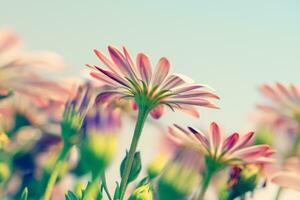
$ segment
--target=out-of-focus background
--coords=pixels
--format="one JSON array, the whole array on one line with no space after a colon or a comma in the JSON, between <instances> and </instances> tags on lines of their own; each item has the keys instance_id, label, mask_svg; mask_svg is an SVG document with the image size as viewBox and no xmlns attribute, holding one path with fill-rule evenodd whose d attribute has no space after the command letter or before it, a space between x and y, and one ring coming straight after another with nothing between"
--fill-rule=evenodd
<instances>
[{"instance_id":1,"label":"out-of-focus background","mask_svg":"<svg viewBox=\"0 0 300 200\"><path fill-rule=\"evenodd\" d=\"M60 53L70 65L69 74L73 76L82 76L85 63L99 63L92 51L95 47L106 52L107 45L112 44L119 47L125 44L134 55L140 51L147 53L152 59L152 64L156 64L157 60L164 55L171 60L173 72L185 74L193 78L195 82L207 84L214 88L221 97L219 104L222 110L208 110L202 109L201 118L196 120L178 113L165 115L162 120L167 124L178 122L183 125L206 126L212 121L218 121L228 132L242 130L249 126L249 117L255 108L255 103L262 99L257 90L258 84L277 81L292 82L300 85L300 2L295 0L278 1L272 0L261 1L257 0L247 1L234 0L230 1L161 1L157 0L147 1L134 0L130 1L60 1L45 1L33 0L29 1L1 0L0 27L12 27L23 38L28 49L47 49ZM145 153L145 160L150 159L151 152L156 148L158 134L148 128L143 135L142 141L140 145ZM123 141L121 146L125 148L129 142L130 132L122 135Z\"/></svg>"}]
</instances>

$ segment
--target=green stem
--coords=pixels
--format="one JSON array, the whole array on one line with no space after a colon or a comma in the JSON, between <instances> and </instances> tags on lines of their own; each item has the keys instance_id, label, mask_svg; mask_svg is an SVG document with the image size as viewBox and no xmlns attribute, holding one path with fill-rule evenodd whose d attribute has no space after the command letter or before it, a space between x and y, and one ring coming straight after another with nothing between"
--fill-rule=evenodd
<instances>
[{"instance_id":1,"label":"green stem","mask_svg":"<svg viewBox=\"0 0 300 200\"><path fill-rule=\"evenodd\" d=\"M47 184L46 190L44 196L43 200L50 200L52 192L56 182L58 176L64 163L67 156L72 146L64 144L63 148L61 149L60 153L56 162L53 170Z\"/></svg>"},{"instance_id":2,"label":"green stem","mask_svg":"<svg viewBox=\"0 0 300 200\"><path fill-rule=\"evenodd\" d=\"M101 179L102 181L102 186L109 200L112 200L112 198L108 190L107 186L105 173L102 173Z\"/></svg>"},{"instance_id":3,"label":"green stem","mask_svg":"<svg viewBox=\"0 0 300 200\"><path fill-rule=\"evenodd\" d=\"M275 199L275 200L279 200L280 197L283 191L283 188L281 187L279 187L276 194Z\"/></svg>"},{"instance_id":4,"label":"green stem","mask_svg":"<svg viewBox=\"0 0 300 200\"><path fill-rule=\"evenodd\" d=\"M204 173L202 183L201 189L199 193L198 194L196 199L199 200L203 200L206 192L208 188L210 182L212 178L216 171L214 170L206 169L208 170Z\"/></svg>"},{"instance_id":5,"label":"green stem","mask_svg":"<svg viewBox=\"0 0 300 200\"><path fill-rule=\"evenodd\" d=\"M129 175L130 173L134 158L134 155L136 151L137 146L142 130L144 124L149 112L149 108L147 107L140 107L138 112L138 116L134 132L133 139L132 137L130 148L127 159L126 160L125 166L124 173L121 180L119 192L119 199L122 200L123 198L127 187Z\"/></svg>"}]
</instances>

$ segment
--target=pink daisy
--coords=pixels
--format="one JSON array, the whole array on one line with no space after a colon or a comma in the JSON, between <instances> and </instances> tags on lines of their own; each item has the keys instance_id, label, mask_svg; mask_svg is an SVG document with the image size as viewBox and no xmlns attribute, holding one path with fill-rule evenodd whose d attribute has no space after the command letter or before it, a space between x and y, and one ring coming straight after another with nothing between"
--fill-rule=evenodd
<instances>
[{"instance_id":1,"label":"pink daisy","mask_svg":"<svg viewBox=\"0 0 300 200\"><path fill-rule=\"evenodd\" d=\"M225 138L217 124L214 121L210 126L208 134L203 133L190 127L187 130L177 125L176 124L174 128L170 128L170 135L173 140L177 143L196 150L207 157L211 158L219 163L227 165L240 164L251 164L268 163L273 162L273 159L269 158L274 152L268 145L250 145L250 141L254 134L254 132L250 132L243 136L237 133L234 133Z\"/></svg>"},{"instance_id":2,"label":"pink daisy","mask_svg":"<svg viewBox=\"0 0 300 200\"><path fill-rule=\"evenodd\" d=\"M86 65L93 69L90 73L92 77L96 78L110 86L113 88L109 91L99 94L98 98L116 97L114 98L126 97L134 100L138 107L142 106L148 108L152 117L158 118L163 114L165 104L172 109L178 109L198 118L199 114L195 107L196 106L200 106L212 108L219 108L210 100L215 99L220 99L217 95L211 92L206 86L192 83L190 79L184 76L176 74L170 74L170 63L168 59L164 57L159 60L155 69L153 72L150 60L144 53L139 53L134 61L125 47L123 48L123 52L114 47L110 46L108 48L110 58L106 57L103 53L97 50L93 50L97 56L108 69L109 70L93 65Z\"/></svg>"},{"instance_id":3,"label":"pink daisy","mask_svg":"<svg viewBox=\"0 0 300 200\"><path fill-rule=\"evenodd\" d=\"M15 34L15 33L9 30L0 30L0 96L6 96L12 93L11 92L20 94L25 96L33 102L40 106L46 106L53 100L63 102L69 95L68 91L57 83L45 79L39 74L33 71L35 68L35 71L44 72L45 70L51 70L60 68L65 65L61 57L56 54L49 52L37 52L25 53L21 51L21 41Z\"/></svg>"}]
</instances>

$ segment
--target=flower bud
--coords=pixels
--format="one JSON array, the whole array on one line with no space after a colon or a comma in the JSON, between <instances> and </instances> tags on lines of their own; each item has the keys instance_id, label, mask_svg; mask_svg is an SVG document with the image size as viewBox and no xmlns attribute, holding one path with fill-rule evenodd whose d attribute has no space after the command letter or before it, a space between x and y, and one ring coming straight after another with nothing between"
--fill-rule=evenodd
<instances>
[{"instance_id":1,"label":"flower bud","mask_svg":"<svg viewBox=\"0 0 300 200\"><path fill-rule=\"evenodd\" d=\"M105 169L111 162L116 152L117 146L117 134L116 134L120 127L120 114L118 110L113 109L109 107L102 107L95 105L88 113L84 121L83 126L83 130L86 137L82 145L81 152L82 159L87 163L87 167L94 173L98 173Z\"/></svg>"},{"instance_id":2,"label":"flower bud","mask_svg":"<svg viewBox=\"0 0 300 200\"><path fill-rule=\"evenodd\" d=\"M65 144L69 144L72 145L76 144L80 141L81 137L80 133L84 118L87 112L87 110L91 102L92 91L91 86L88 82L85 85L79 88L77 94L74 99L73 99L66 104L61 124L62 136L65 143Z\"/></svg>"},{"instance_id":3,"label":"flower bud","mask_svg":"<svg viewBox=\"0 0 300 200\"><path fill-rule=\"evenodd\" d=\"M151 183L149 183L142 185L135 189L129 198L129 200L151 200L155 199L153 197L153 187Z\"/></svg>"},{"instance_id":4,"label":"flower bud","mask_svg":"<svg viewBox=\"0 0 300 200\"><path fill-rule=\"evenodd\" d=\"M152 179L158 176L162 171L166 165L168 161L168 156L164 154L161 154L157 155L154 159L149 165L147 169L147 172L150 179Z\"/></svg>"},{"instance_id":5,"label":"flower bud","mask_svg":"<svg viewBox=\"0 0 300 200\"><path fill-rule=\"evenodd\" d=\"M2 162L0 164L0 183L2 183L6 181L10 177L11 173L11 172L9 167L6 163Z\"/></svg>"}]
</instances>

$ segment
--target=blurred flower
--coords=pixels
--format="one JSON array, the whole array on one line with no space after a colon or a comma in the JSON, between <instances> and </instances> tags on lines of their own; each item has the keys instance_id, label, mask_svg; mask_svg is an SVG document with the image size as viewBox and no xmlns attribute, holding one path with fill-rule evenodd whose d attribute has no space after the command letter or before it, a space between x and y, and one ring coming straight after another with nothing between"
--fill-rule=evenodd
<instances>
[{"instance_id":1,"label":"blurred flower","mask_svg":"<svg viewBox=\"0 0 300 200\"><path fill-rule=\"evenodd\" d=\"M213 161L215 165L228 165L250 163L269 163L275 161L269 157L275 152L267 145L254 145L250 146L250 141L254 134L254 132L250 132L245 135L241 137L238 133L234 133L230 135L224 139L224 137L218 125L214 122L210 124L210 129L208 135L205 134L190 127L186 130L176 124L174 128L170 128L170 135L173 140L177 143L182 145L196 150L203 154L212 161Z\"/></svg>"},{"instance_id":2,"label":"blurred flower","mask_svg":"<svg viewBox=\"0 0 300 200\"><path fill-rule=\"evenodd\" d=\"M84 161L92 171L94 173L101 171L110 164L116 152L117 144L117 133L119 132L121 124L120 113L120 109L115 109L111 107L95 104L89 111L84 120L83 127L84 132L86 137L81 148L82 152L81 156Z\"/></svg>"},{"instance_id":3,"label":"blurred flower","mask_svg":"<svg viewBox=\"0 0 300 200\"><path fill-rule=\"evenodd\" d=\"M257 106L265 111L278 113L280 115L284 115L297 118L300 117L300 89L294 85L292 84L284 84L279 82L274 85L271 85L265 84L260 87L260 91L273 102L274 105L270 106L266 105L259 105Z\"/></svg>"},{"instance_id":4,"label":"blurred flower","mask_svg":"<svg viewBox=\"0 0 300 200\"><path fill-rule=\"evenodd\" d=\"M78 88L78 90L76 96L71 100L67 102L65 108L62 121L61 123L62 135L63 139L66 144L77 144L82 136L81 134L80 134L84 119L90 106L93 101L92 100L92 89L90 83L87 83Z\"/></svg>"},{"instance_id":5,"label":"blurred flower","mask_svg":"<svg viewBox=\"0 0 300 200\"><path fill-rule=\"evenodd\" d=\"M108 49L111 59L107 58L103 53L97 50L94 50L99 59L109 68L109 70L105 70L97 66L86 65L93 69L91 76L111 86L113 90L98 94L98 98L105 98L112 97L117 98L124 97L128 97L135 101L137 105L136 107L144 106L148 107L151 111L150 113L153 118L159 118L164 111L164 105L168 106L172 109L178 109L196 117L200 116L194 106L202 106L212 108L216 108L218 107L209 100L214 99L218 99L219 97L211 92L204 90L207 86L193 84L191 80L186 77L181 75L169 74L170 64L167 58L161 58L158 63L155 72L152 74L152 68L149 57L142 53L138 53L136 63L134 63L129 53L125 47L123 48L124 54L117 49L109 45Z\"/></svg>"},{"instance_id":6,"label":"blurred flower","mask_svg":"<svg viewBox=\"0 0 300 200\"><path fill-rule=\"evenodd\" d=\"M200 181L200 174L201 160L199 156L194 151L188 150L183 149L176 154L173 160L168 163L165 167L158 181L158 186L157 190L159 199L168 200L179 200L184 199L190 195L193 191Z\"/></svg>"},{"instance_id":7,"label":"blurred flower","mask_svg":"<svg viewBox=\"0 0 300 200\"><path fill-rule=\"evenodd\" d=\"M167 155L163 154L159 154L155 156L155 157L150 163L147 168L147 172L150 179L152 179L158 176L163 170L167 163L169 159L169 157Z\"/></svg>"},{"instance_id":8,"label":"blurred flower","mask_svg":"<svg viewBox=\"0 0 300 200\"><path fill-rule=\"evenodd\" d=\"M152 200L154 199L153 194L153 187L151 183L147 183L135 189L129 198L129 200Z\"/></svg>"},{"instance_id":9,"label":"blurred flower","mask_svg":"<svg viewBox=\"0 0 300 200\"><path fill-rule=\"evenodd\" d=\"M9 30L0 30L0 96L6 96L11 92L21 94L35 103L40 106L47 106L50 100L53 100L61 102L69 95L66 89L55 82L46 80L32 70L35 68L42 68L42 70L38 69L39 72L43 72L47 69L51 70L60 68L65 65L63 62L61 57L56 54L49 52L40 52L24 53L20 51L21 41L15 34L15 33Z\"/></svg>"},{"instance_id":10,"label":"blurred flower","mask_svg":"<svg viewBox=\"0 0 300 200\"><path fill-rule=\"evenodd\" d=\"M299 191L300 193L300 159L295 157L288 159L285 163L283 167L283 171L281 171L275 174L271 181L276 184L281 185L279 186L284 187Z\"/></svg>"}]
</instances>

